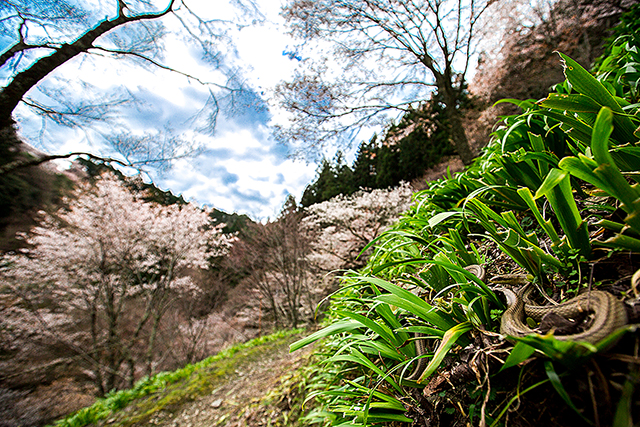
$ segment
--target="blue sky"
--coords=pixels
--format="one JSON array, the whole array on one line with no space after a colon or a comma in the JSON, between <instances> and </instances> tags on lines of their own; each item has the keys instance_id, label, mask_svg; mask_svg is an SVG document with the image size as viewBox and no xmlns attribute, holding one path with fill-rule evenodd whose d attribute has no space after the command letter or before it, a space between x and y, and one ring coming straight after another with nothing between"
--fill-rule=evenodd
<instances>
[{"instance_id":1,"label":"blue sky","mask_svg":"<svg viewBox=\"0 0 640 427\"><path fill-rule=\"evenodd\" d=\"M257 3L265 19L260 23L243 27L229 27L228 34L235 44L223 47L224 67L237 70L238 77L254 90L235 104L240 107L218 115L215 132L211 135L193 130L202 124L203 117L193 119L207 98L208 88L174 73L143 66L139 62L94 56L74 59L58 69L28 95L33 98L47 100L43 90L54 93L48 100L56 102L68 96L71 101L80 94L96 99L111 99L114 93L132 93L139 104L126 106L113 120L113 124L98 124L95 129L71 129L48 123L43 129L41 120L23 105L16 112L21 133L28 142L48 152L59 153L84 150L100 154L110 154L100 135L113 135L122 132L140 135L153 134L156 139L170 134L200 147L197 156L175 161L170 169L165 171L147 170L147 178L163 189L182 195L187 199L231 212L245 213L259 220L276 216L289 193L299 200L305 187L314 177L316 165L287 159L288 148L272 140L269 124L281 114L270 102L272 88L280 81L291 75L300 58L290 54L296 42L288 37L279 16L280 1L262 0ZM224 77L210 64L203 62L197 49L186 46L180 37L164 37L163 44L165 51L163 60L174 67L209 81L224 82ZM216 2L215 15L234 19L234 10L219 7L222 2ZM107 12L113 8L114 0L96 0ZM209 2L192 2L206 14ZM164 24L170 31L175 24L169 21Z\"/></svg>"},{"instance_id":2,"label":"blue sky","mask_svg":"<svg viewBox=\"0 0 640 427\"><path fill-rule=\"evenodd\" d=\"M202 55L202 46L187 36L178 19L170 15L161 20L167 35L161 39L162 53L157 59L163 64L198 78L200 82L181 74L161 69L130 57L119 59L105 52L77 57L56 70L27 95L38 101L62 105L68 101L70 105L81 99L117 105L124 95L132 95L138 102L105 109L98 114L103 120L92 125L81 123L74 129L60 127L49 122L44 127L40 118L22 104L15 112L23 138L37 147L51 153L88 151L94 154L118 157L105 143L106 139L145 139L164 143L176 138L183 142L179 147L198 147L197 155L174 161L171 168L162 170L147 169L144 176L161 188L182 195L188 200L227 211L244 213L261 220L276 216L290 193L299 201L306 185L315 177L316 165L288 159L288 147L279 144L272 138L271 127L274 123L286 125L287 114L274 102L273 91L278 83L289 80L304 67L328 53L333 48L322 41L306 44L302 50L296 47L300 42L289 37L280 12L282 0L189 0L183 0L197 13L224 29L224 37L208 39L218 51L214 58ZM248 89L229 110L229 91L217 91L218 100L223 112L217 116L215 132L203 132L208 116L202 109L207 103L210 89L218 85L236 86L239 81ZM107 16L115 16L117 0L52 0L38 4L49 5L58 1L76 2L92 12L90 26ZM129 41L154 33L150 30L129 34L126 26L99 40L106 47L117 47L122 40ZM344 154L347 161L352 161L358 140L369 140L374 131L379 131L392 116L388 115L353 137L351 148ZM340 79L344 72L337 63L319 61L329 79ZM56 28L50 28L58 43L71 41L88 27L84 23L81 31L56 34ZM370 58L372 68L380 68L376 72L398 73L393 62L379 63ZM500 38L500 30L487 25L486 32L494 35L485 40L490 45ZM10 3L0 3L0 30L10 22L2 16ZM244 1L256 6L259 11L232 7ZM157 10L163 9L169 0L151 0ZM6 31L0 31L0 49L9 42ZM399 99L412 94L412 88L393 94ZM28 37L43 36L42 30L34 26ZM0 69L0 84L10 78L5 69ZM128 5L147 4L147 0L125 0ZM198 29L202 22L190 22L190 31ZM327 159L334 156L335 150L322 153ZM363 70L369 72L368 63L363 63ZM21 0L26 5L35 4L28 0ZM470 69L467 78L474 74Z\"/></svg>"}]
</instances>

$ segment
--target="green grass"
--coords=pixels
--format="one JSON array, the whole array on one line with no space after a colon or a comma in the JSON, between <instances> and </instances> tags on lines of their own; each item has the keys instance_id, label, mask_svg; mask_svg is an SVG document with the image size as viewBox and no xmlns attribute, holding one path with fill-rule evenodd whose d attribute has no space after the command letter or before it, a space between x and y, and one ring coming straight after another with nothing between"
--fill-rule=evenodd
<instances>
[{"instance_id":1,"label":"green grass","mask_svg":"<svg viewBox=\"0 0 640 427\"><path fill-rule=\"evenodd\" d=\"M107 419L114 420L110 425L117 426L127 426L146 421L158 411L175 409L187 402L209 393L229 375L244 364L259 358L271 349L284 345L303 331L299 329L278 332L227 348L218 353L199 362L171 372L163 372L139 380L132 389L121 390L110 393L103 399L99 399L92 405L82 409L53 424L57 427L81 427Z\"/></svg>"}]
</instances>

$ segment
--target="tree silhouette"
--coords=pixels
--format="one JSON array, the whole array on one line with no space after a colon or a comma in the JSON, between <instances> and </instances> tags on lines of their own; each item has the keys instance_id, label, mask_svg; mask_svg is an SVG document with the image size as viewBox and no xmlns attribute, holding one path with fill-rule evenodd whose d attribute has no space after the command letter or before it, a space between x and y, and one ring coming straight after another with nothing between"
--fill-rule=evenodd
<instances>
[{"instance_id":1,"label":"tree silhouette","mask_svg":"<svg viewBox=\"0 0 640 427\"><path fill-rule=\"evenodd\" d=\"M477 44L476 24L492 0L420 0L416 1L384 0L357 0L323 1L289 0L284 8L284 15L292 27L292 33L308 41L314 40L329 41L334 48L332 58L340 61L341 68L337 70L323 62L315 65L310 58L303 60L304 71L298 74L290 81L282 83L277 90L282 105L291 112L290 121L279 126L278 137L299 143L306 156L330 141L349 140L361 127L379 123L390 110L405 111L427 98L428 93L436 89L441 98L450 128L451 141L464 163L470 163L474 157L461 122L460 102L463 96L468 69Z\"/></svg>"},{"instance_id":2,"label":"tree silhouette","mask_svg":"<svg viewBox=\"0 0 640 427\"><path fill-rule=\"evenodd\" d=\"M0 3L0 26L4 32L0 40L7 46L0 56L0 70L6 82L0 91L0 152L2 156L0 175L20 167L41 163L55 158L68 157L80 153L65 153L48 156L18 156L19 141L14 130L16 108L22 104L44 120L71 127L87 127L97 121L107 123L100 136L119 156L118 161L129 165L165 164L173 159L192 153L194 147L167 131L153 131L138 136L123 129L117 109L136 101L128 89L116 89L106 98L94 87L76 82L51 86L41 85L63 66L70 70L94 56L130 60L136 67L146 67L176 73L191 82L201 84L210 93L198 117L201 131L209 132L214 128L221 105L221 94L227 97L226 104L246 98L246 89L236 70L226 66L221 49L226 41L225 29L231 22L204 16L184 0L166 0L159 8L149 2L136 0L115 0L108 6L99 4L92 10L73 2L62 0L8 0ZM179 30L187 48L199 52L202 60L225 77L221 80L210 81L163 62L163 40L169 32L168 25ZM247 19L259 17L251 0L234 2Z\"/></svg>"}]
</instances>

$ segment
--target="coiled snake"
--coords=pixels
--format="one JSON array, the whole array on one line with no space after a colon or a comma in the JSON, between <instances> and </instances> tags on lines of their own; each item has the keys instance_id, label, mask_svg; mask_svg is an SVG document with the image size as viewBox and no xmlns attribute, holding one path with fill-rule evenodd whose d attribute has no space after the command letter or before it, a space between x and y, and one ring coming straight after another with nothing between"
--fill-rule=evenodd
<instances>
[{"instance_id":1,"label":"coiled snake","mask_svg":"<svg viewBox=\"0 0 640 427\"><path fill-rule=\"evenodd\" d=\"M541 306L529 304L529 296L534 289L534 285L521 275L512 275L508 276L496 276L490 280L495 285L522 285L518 292L503 286L499 288L505 295L508 307L503 314L501 320L500 333L505 336L522 337L536 332L526 324L525 318L529 317L538 322L550 312L566 318L572 318L589 313L595 314L593 320L587 329L579 333L554 336L558 340L587 342L593 344L597 343L619 328L627 324L628 320L624 305L614 296L607 292L593 290L587 293L579 295L563 303L552 306ZM416 352L419 358L416 366L410 375L405 378L412 381L417 381L426 367L426 360L423 356L426 352L424 342L420 334L416 334ZM484 269L478 265L472 265L464 268L484 281Z\"/></svg>"},{"instance_id":2,"label":"coiled snake","mask_svg":"<svg viewBox=\"0 0 640 427\"><path fill-rule=\"evenodd\" d=\"M565 318L573 318L589 312L595 314L592 323L586 330L574 334L554 336L559 340L583 341L594 345L627 323L627 315L623 304L614 296L607 292L593 290L587 293L579 295L563 303L553 306L540 306L528 304L528 298L535 287L528 281L517 293L507 288L502 290L507 299L508 308L502 315L500 331L503 335L518 337L524 336L536 332L524 322L525 315L538 322L549 313L554 313Z\"/></svg>"}]
</instances>

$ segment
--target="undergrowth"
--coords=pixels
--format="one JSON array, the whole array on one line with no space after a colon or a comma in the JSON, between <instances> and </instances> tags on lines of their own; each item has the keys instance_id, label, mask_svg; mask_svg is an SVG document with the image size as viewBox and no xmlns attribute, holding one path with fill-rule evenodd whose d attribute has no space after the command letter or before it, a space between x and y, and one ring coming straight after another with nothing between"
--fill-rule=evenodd
<instances>
[{"instance_id":1,"label":"undergrowth","mask_svg":"<svg viewBox=\"0 0 640 427\"><path fill-rule=\"evenodd\" d=\"M623 26L592 74L570 58L559 52L566 78L543 100L504 100L521 106L523 114L504 117L480 157L465 172L430 183L429 188L414 195L414 204L397 225L370 245L376 250L364 270L345 274L342 288L332 297L329 326L291 345L292 351L324 337L324 355L309 386L309 398L320 403L306 418L307 422L338 426L360 426L412 422L418 425L608 425L626 427L640 419L638 392L640 339L634 320L596 344L557 340L552 333L507 338L499 333L501 317L507 305L489 278L506 273L520 273L549 298L564 299L595 288L613 293L631 308L638 308L638 292L630 277L640 266L640 98L640 36L632 24L640 21L640 7L635 6L623 20ZM478 277L464 267L484 265L488 277ZM420 358L426 359L426 367L417 378L412 374ZM426 353L418 354L415 341L425 340Z\"/></svg>"}]
</instances>

